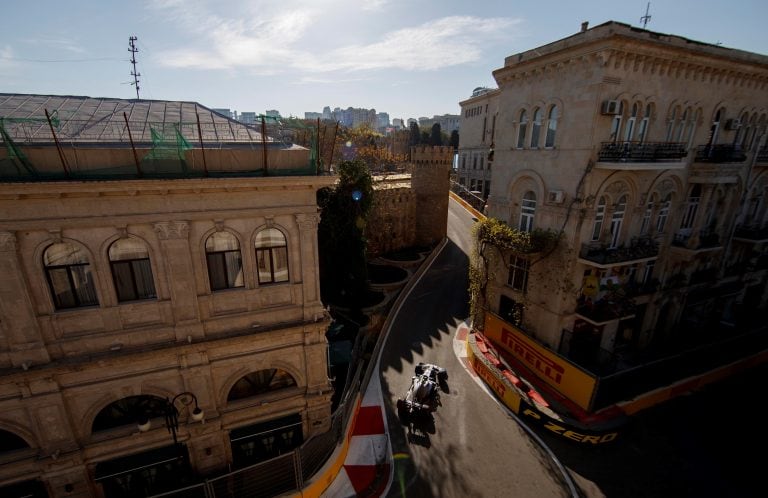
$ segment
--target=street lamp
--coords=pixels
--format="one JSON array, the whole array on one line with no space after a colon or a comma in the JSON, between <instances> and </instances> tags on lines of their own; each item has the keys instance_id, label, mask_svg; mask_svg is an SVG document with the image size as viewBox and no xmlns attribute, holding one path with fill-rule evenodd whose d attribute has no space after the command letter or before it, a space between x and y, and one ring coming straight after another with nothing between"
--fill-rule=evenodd
<instances>
[{"instance_id":1,"label":"street lamp","mask_svg":"<svg viewBox=\"0 0 768 498\"><path fill-rule=\"evenodd\" d=\"M162 409L165 420L166 427L173 437L174 445L178 445L177 436L177 431L179 424L178 420L179 412L175 404L178 399L189 411L189 406L194 402L194 407L190 412L191 419L196 422L203 421L204 417L204 411L199 407L197 397L192 392L184 392L177 395L170 400L164 399L165 403ZM145 413L140 416L138 426L139 431L144 432L148 431L151 427L150 415Z\"/></svg>"}]
</instances>

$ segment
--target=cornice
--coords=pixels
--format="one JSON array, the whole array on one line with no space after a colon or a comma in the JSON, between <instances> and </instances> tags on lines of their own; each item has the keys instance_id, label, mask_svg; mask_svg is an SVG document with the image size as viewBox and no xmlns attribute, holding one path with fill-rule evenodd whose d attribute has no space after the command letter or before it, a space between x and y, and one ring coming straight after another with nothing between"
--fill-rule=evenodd
<instances>
[{"instance_id":1,"label":"cornice","mask_svg":"<svg viewBox=\"0 0 768 498\"><path fill-rule=\"evenodd\" d=\"M588 51L581 50L568 53L549 54L539 59L533 59L494 71L494 76L500 86L533 78L539 79L545 76L555 76L580 65L582 69L602 67L613 77L617 76L616 71L627 73L639 73L674 79L764 90L768 89L768 68L739 61L730 61L719 58L709 58L701 55L693 56L673 47L657 48L643 45L633 46L624 43L613 46L603 45Z\"/></svg>"}]
</instances>

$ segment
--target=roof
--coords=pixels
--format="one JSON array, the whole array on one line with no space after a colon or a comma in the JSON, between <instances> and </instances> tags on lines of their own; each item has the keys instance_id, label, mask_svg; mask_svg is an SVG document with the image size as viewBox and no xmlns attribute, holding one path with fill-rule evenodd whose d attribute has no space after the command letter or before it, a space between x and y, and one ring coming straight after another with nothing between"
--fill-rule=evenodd
<instances>
[{"instance_id":1,"label":"roof","mask_svg":"<svg viewBox=\"0 0 768 498\"><path fill-rule=\"evenodd\" d=\"M152 143L152 130L164 135L175 130L191 143L206 142L224 143L262 141L260 129L231 119L195 102L152 100L133 100L79 96L16 94L0 93L0 123L12 140L22 143L39 142L48 143L54 140L51 130L52 124L57 138L65 142L105 143L127 142L131 139L136 143ZM51 119L50 125L46 113Z\"/></svg>"}]
</instances>

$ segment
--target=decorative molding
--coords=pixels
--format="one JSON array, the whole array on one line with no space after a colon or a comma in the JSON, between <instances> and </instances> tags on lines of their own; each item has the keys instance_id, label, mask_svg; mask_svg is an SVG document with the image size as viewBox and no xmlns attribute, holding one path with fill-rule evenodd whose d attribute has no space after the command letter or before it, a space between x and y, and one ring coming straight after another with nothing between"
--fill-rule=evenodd
<instances>
[{"instance_id":1,"label":"decorative molding","mask_svg":"<svg viewBox=\"0 0 768 498\"><path fill-rule=\"evenodd\" d=\"M298 214L294 216L299 227L303 231L316 230L320 220L320 216L317 214Z\"/></svg>"},{"instance_id":2,"label":"decorative molding","mask_svg":"<svg viewBox=\"0 0 768 498\"><path fill-rule=\"evenodd\" d=\"M267 228L271 228L274 227L274 217L272 216L269 216L265 217L265 224Z\"/></svg>"},{"instance_id":3,"label":"decorative molding","mask_svg":"<svg viewBox=\"0 0 768 498\"><path fill-rule=\"evenodd\" d=\"M16 250L16 244L17 240L15 235L13 232L5 231L0 231L0 251L5 252L10 252Z\"/></svg>"},{"instance_id":4,"label":"decorative molding","mask_svg":"<svg viewBox=\"0 0 768 498\"><path fill-rule=\"evenodd\" d=\"M158 222L153 225L154 230L158 234L158 238L162 240L173 239L187 239L189 232L189 224L185 221L172 221L168 222Z\"/></svg>"},{"instance_id":5,"label":"decorative molding","mask_svg":"<svg viewBox=\"0 0 768 498\"><path fill-rule=\"evenodd\" d=\"M62 241L61 229L49 229L48 231L54 243L61 243Z\"/></svg>"},{"instance_id":6,"label":"decorative molding","mask_svg":"<svg viewBox=\"0 0 768 498\"><path fill-rule=\"evenodd\" d=\"M219 219L215 219L217 220L214 220L214 225L217 232L221 232L224 231L224 221Z\"/></svg>"}]
</instances>

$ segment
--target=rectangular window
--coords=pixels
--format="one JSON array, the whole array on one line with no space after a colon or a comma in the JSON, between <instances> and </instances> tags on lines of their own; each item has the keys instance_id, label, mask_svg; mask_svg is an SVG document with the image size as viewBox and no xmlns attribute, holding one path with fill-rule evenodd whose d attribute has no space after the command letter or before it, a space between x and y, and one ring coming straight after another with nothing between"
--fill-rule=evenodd
<instances>
[{"instance_id":1,"label":"rectangular window","mask_svg":"<svg viewBox=\"0 0 768 498\"><path fill-rule=\"evenodd\" d=\"M670 206L670 201L664 201L659 211L656 229L657 233L663 233L668 215Z\"/></svg>"},{"instance_id":2,"label":"rectangular window","mask_svg":"<svg viewBox=\"0 0 768 498\"><path fill-rule=\"evenodd\" d=\"M206 253L211 289L215 291L224 289L242 287L244 287L241 254L239 250L233 251L223 251Z\"/></svg>"},{"instance_id":3,"label":"rectangular window","mask_svg":"<svg viewBox=\"0 0 768 498\"><path fill-rule=\"evenodd\" d=\"M643 285L645 286L649 286L653 277L653 273L655 262L651 261L646 264L643 277Z\"/></svg>"},{"instance_id":4,"label":"rectangular window","mask_svg":"<svg viewBox=\"0 0 768 498\"><path fill-rule=\"evenodd\" d=\"M510 257L510 263L508 280L507 284L514 289L520 291L525 292L527 288L527 284L529 267L529 261L522 257L514 255Z\"/></svg>"},{"instance_id":5,"label":"rectangular window","mask_svg":"<svg viewBox=\"0 0 768 498\"><path fill-rule=\"evenodd\" d=\"M592 241L598 241L600 238L605 211L605 205L598 205L595 217L593 228Z\"/></svg>"},{"instance_id":6,"label":"rectangular window","mask_svg":"<svg viewBox=\"0 0 768 498\"><path fill-rule=\"evenodd\" d=\"M652 216L653 203L651 200L647 205L642 221L640 232L643 235L648 233L650 226L651 214Z\"/></svg>"},{"instance_id":7,"label":"rectangular window","mask_svg":"<svg viewBox=\"0 0 768 498\"><path fill-rule=\"evenodd\" d=\"M115 288L119 302L156 298L156 293L149 259L138 259L134 260L123 260L111 262Z\"/></svg>"},{"instance_id":8,"label":"rectangular window","mask_svg":"<svg viewBox=\"0 0 768 498\"><path fill-rule=\"evenodd\" d=\"M689 197L688 202L684 216L682 220L680 228L685 229L692 228L696 215L700 199L700 197Z\"/></svg>"}]
</instances>

